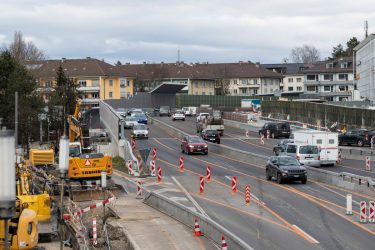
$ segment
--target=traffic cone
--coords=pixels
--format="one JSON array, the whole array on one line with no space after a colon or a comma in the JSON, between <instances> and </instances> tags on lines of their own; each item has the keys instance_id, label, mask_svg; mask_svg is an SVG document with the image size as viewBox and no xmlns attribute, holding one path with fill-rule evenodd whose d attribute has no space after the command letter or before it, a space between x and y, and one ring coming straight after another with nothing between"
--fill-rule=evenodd
<instances>
[{"instance_id":1,"label":"traffic cone","mask_svg":"<svg viewBox=\"0 0 375 250\"><path fill-rule=\"evenodd\" d=\"M220 249L224 250L228 250L227 243L226 243L224 235L222 235L222 248Z\"/></svg>"},{"instance_id":2,"label":"traffic cone","mask_svg":"<svg viewBox=\"0 0 375 250\"><path fill-rule=\"evenodd\" d=\"M198 223L198 221L199 220L195 219L195 224L194 235L197 236L202 236L200 229L200 227Z\"/></svg>"}]
</instances>

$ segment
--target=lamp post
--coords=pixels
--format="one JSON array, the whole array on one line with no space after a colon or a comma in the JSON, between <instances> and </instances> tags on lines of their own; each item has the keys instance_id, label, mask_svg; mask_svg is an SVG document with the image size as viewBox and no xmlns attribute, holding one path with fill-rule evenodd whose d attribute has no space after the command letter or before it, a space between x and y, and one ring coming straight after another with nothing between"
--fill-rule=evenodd
<instances>
[{"instance_id":1,"label":"lamp post","mask_svg":"<svg viewBox=\"0 0 375 250\"><path fill-rule=\"evenodd\" d=\"M9 249L8 240L8 220L15 216L16 196L15 164L16 160L15 149L15 142L14 131L8 130L4 127L0 131L0 219L4 221L4 249L7 250Z\"/></svg>"},{"instance_id":2,"label":"lamp post","mask_svg":"<svg viewBox=\"0 0 375 250\"><path fill-rule=\"evenodd\" d=\"M59 168L61 181L61 185L60 216L60 249L62 250L63 248L63 235L62 237L63 232L62 228L63 224L63 207L64 187L64 181L65 181L68 170L69 162L69 140L67 136L63 135L60 140L59 149Z\"/></svg>"}]
</instances>

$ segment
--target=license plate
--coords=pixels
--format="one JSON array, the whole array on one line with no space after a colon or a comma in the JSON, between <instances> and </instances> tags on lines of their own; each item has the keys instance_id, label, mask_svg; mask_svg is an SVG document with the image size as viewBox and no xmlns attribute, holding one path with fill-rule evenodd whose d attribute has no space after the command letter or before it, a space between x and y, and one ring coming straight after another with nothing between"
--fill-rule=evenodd
<instances>
[{"instance_id":1,"label":"license plate","mask_svg":"<svg viewBox=\"0 0 375 250\"><path fill-rule=\"evenodd\" d=\"M305 157L305 159L312 159L314 157Z\"/></svg>"},{"instance_id":2,"label":"license plate","mask_svg":"<svg viewBox=\"0 0 375 250\"><path fill-rule=\"evenodd\" d=\"M197 151L201 151L201 149L197 149Z\"/></svg>"},{"instance_id":3,"label":"license plate","mask_svg":"<svg viewBox=\"0 0 375 250\"><path fill-rule=\"evenodd\" d=\"M294 177L299 177L299 175L294 175Z\"/></svg>"},{"instance_id":4,"label":"license plate","mask_svg":"<svg viewBox=\"0 0 375 250\"><path fill-rule=\"evenodd\" d=\"M214 141L216 139L211 139L209 140Z\"/></svg>"}]
</instances>

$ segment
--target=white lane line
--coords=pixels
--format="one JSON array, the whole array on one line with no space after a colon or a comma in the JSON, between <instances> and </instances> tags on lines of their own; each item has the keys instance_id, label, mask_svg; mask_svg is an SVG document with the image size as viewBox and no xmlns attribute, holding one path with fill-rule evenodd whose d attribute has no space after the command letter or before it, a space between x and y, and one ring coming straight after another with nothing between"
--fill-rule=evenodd
<instances>
[{"instance_id":1,"label":"white lane line","mask_svg":"<svg viewBox=\"0 0 375 250\"><path fill-rule=\"evenodd\" d=\"M198 211L195 207L186 206L182 204L180 204L191 210L195 212L199 212Z\"/></svg>"},{"instance_id":2,"label":"white lane line","mask_svg":"<svg viewBox=\"0 0 375 250\"><path fill-rule=\"evenodd\" d=\"M346 199L346 195L341 194L334 190L323 185L321 185L317 183L317 185L318 185L323 188L328 190L338 195L339 196L340 196ZM353 198L352 201L352 202L356 203L357 205L361 204L359 202L354 200Z\"/></svg>"},{"instance_id":3,"label":"white lane line","mask_svg":"<svg viewBox=\"0 0 375 250\"><path fill-rule=\"evenodd\" d=\"M232 178L228 176L224 176L229 180L232 181Z\"/></svg>"},{"instance_id":4,"label":"white lane line","mask_svg":"<svg viewBox=\"0 0 375 250\"><path fill-rule=\"evenodd\" d=\"M187 201L189 200L185 197L170 197L172 198L168 198L174 201Z\"/></svg>"},{"instance_id":5,"label":"white lane line","mask_svg":"<svg viewBox=\"0 0 375 250\"><path fill-rule=\"evenodd\" d=\"M155 190L154 193L160 194L166 192L180 192L180 191L179 189L167 188L161 188L163 189Z\"/></svg>"},{"instance_id":6,"label":"white lane line","mask_svg":"<svg viewBox=\"0 0 375 250\"><path fill-rule=\"evenodd\" d=\"M194 205L202 214L208 218L210 218L203 209L197 202L188 192L177 180L175 177L171 177L171 178L184 193L186 196Z\"/></svg>"},{"instance_id":7,"label":"white lane line","mask_svg":"<svg viewBox=\"0 0 375 250\"><path fill-rule=\"evenodd\" d=\"M304 231L296 225L291 225L294 227L302 233L312 241L315 243L313 244L319 244L319 241L318 241L310 235Z\"/></svg>"}]
</instances>

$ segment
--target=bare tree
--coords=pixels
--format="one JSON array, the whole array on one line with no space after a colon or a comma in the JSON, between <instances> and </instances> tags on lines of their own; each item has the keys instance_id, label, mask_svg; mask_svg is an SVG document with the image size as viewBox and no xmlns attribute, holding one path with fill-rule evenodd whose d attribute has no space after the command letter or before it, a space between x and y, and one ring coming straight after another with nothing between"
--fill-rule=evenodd
<instances>
[{"instance_id":1,"label":"bare tree","mask_svg":"<svg viewBox=\"0 0 375 250\"><path fill-rule=\"evenodd\" d=\"M18 31L14 33L14 40L9 46L9 50L12 55L15 59L21 63L25 62L26 61L36 61L45 59L45 56L43 51L37 48L37 46L32 42L26 42L23 38L23 34L19 31Z\"/></svg>"},{"instance_id":2,"label":"bare tree","mask_svg":"<svg viewBox=\"0 0 375 250\"><path fill-rule=\"evenodd\" d=\"M291 50L291 58L294 63L314 63L320 60L320 53L314 46L308 45L304 45L301 47L297 47Z\"/></svg>"}]
</instances>

